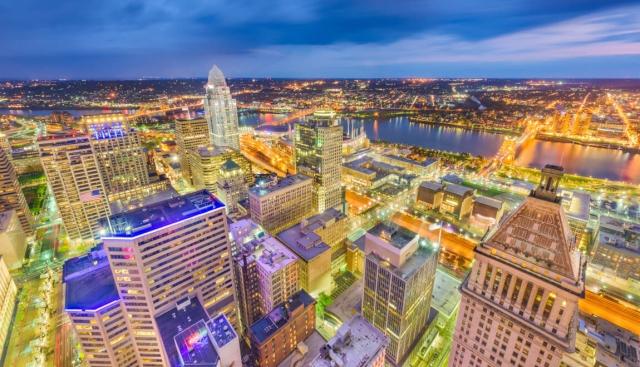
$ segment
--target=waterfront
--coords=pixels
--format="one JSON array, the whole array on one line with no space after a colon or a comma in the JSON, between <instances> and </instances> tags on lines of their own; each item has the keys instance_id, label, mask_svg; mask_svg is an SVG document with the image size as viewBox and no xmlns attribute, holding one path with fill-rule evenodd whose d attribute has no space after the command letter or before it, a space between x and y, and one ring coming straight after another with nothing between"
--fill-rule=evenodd
<instances>
[{"instance_id":1,"label":"waterfront","mask_svg":"<svg viewBox=\"0 0 640 367\"><path fill-rule=\"evenodd\" d=\"M626 153L622 151L561 142L535 140L524 145L518 152L516 164L523 166L540 168L547 164L558 164L563 166L566 172L581 175L640 184L640 154ZM372 140L384 140L390 142L456 152L463 152L488 157L495 155L506 136L495 133L432 125L411 123L406 116L376 119L360 119L340 118L345 129L350 125L357 127L363 125L367 136ZM254 126L260 123L267 123L281 119L283 115L248 113L241 116L241 124Z\"/></svg>"}]
</instances>

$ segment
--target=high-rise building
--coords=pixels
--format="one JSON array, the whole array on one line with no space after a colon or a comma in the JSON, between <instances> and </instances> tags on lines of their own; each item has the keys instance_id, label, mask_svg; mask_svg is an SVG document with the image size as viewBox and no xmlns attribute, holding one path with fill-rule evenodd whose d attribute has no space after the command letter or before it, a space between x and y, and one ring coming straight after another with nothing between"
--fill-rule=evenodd
<instances>
[{"instance_id":1,"label":"high-rise building","mask_svg":"<svg viewBox=\"0 0 640 367\"><path fill-rule=\"evenodd\" d=\"M9 160L13 159L12 158L12 149L8 138L6 134L0 132L0 150L4 150Z\"/></svg>"},{"instance_id":2,"label":"high-rise building","mask_svg":"<svg viewBox=\"0 0 640 367\"><path fill-rule=\"evenodd\" d=\"M407 230L380 223L365 234L365 247L366 259L364 277L364 286L362 306L362 315L390 339L386 352L387 361L396 366L402 365L429 325L430 307L439 250L416 234Z\"/></svg>"},{"instance_id":3,"label":"high-rise building","mask_svg":"<svg viewBox=\"0 0 640 367\"><path fill-rule=\"evenodd\" d=\"M206 189L213 193L218 193L218 183L220 175L220 170L226 161L232 159L240 168L246 185L251 185L254 181L251 164L239 151L224 147L219 148L209 145L189 150L187 154L189 163L188 164L191 174L191 183L197 189Z\"/></svg>"},{"instance_id":4,"label":"high-rise building","mask_svg":"<svg viewBox=\"0 0 640 367\"><path fill-rule=\"evenodd\" d=\"M20 223L16 210L8 210L6 211L0 211L0 256L2 256L6 265L11 269L21 267L25 256L27 245L26 236Z\"/></svg>"},{"instance_id":5,"label":"high-rise building","mask_svg":"<svg viewBox=\"0 0 640 367\"><path fill-rule=\"evenodd\" d=\"M271 233L275 233L294 224L298 223L314 212L312 202L313 191L312 180L308 176L298 175L288 176L277 181L260 182L249 189L249 200L250 204L251 218Z\"/></svg>"},{"instance_id":6,"label":"high-rise building","mask_svg":"<svg viewBox=\"0 0 640 367\"><path fill-rule=\"evenodd\" d=\"M205 115L208 123L210 136L210 143L217 147L228 147L236 150L240 149L239 139L238 116L236 102L232 97L224 76L220 69L215 64L209 72L208 78L208 82L205 87L206 91L204 102Z\"/></svg>"},{"instance_id":7,"label":"high-rise building","mask_svg":"<svg viewBox=\"0 0 640 367\"><path fill-rule=\"evenodd\" d=\"M295 293L300 290L298 275L298 258L285 246L276 239L264 233L258 237L250 236L243 238L246 242L238 244L238 253L234 258L234 269L238 291L239 305L243 326L247 328L265 314L269 312L277 305L284 302ZM248 228L259 227L249 220L242 220ZM240 237L233 241L244 241Z\"/></svg>"},{"instance_id":8,"label":"high-rise building","mask_svg":"<svg viewBox=\"0 0 640 367\"><path fill-rule=\"evenodd\" d=\"M239 201L248 198L248 188L242 168L233 160L229 159L220 167L217 188L217 192L220 198L226 204L228 213L234 213L238 211L239 207Z\"/></svg>"},{"instance_id":9,"label":"high-rise building","mask_svg":"<svg viewBox=\"0 0 640 367\"><path fill-rule=\"evenodd\" d=\"M15 210L19 218L23 231L28 234L32 233L32 228L34 221L18 181L16 172L8 154L7 153L10 149L0 147L0 212L11 210Z\"/></svg>"},{"instance_id":10,"label":"high-rise building","mask_svg":"<svg viewBox=\"0 0 640 367\"><path fill-rule=\"evenodd\" d=\"M251 346L256 364L261 367L276 367L292 352L298 347L298 343L302 342L315 331L315 300L302 289L283 303L277 306L266 315L250 326L250 334Z\"/></svg>"},{"instance_id":11,"label":"high-rise building","mask_svg":"<svg viewBox=\"0 0 640 367\"><path fill-rule=\"evenodd\" d=\"M119 114L85 115L81 120L81 124L89 136L92 148L98 162L103 181L108 194L131 190L149 184L149 174L146 157L138 131L128 126L124 115Z\"/></svg>"},{"instance_id":12,"label":"high-rise building","mask_svg":"<svg viewBox=\"0 0 640 367\"><path fill-rule=\"evenodd\" d=\"M3 355L3 347L5 346L10 327L12 322L17 292L17 288L1 255L0 257L0 355Z\"/></svg>"},{"instance_id":13,"label":"high-rise building","mask_svg":"<svg viewBox=\"0 0 640 367\"><path fill-rule=\"evenodd\" d=\"M105 188L100 170L100 166L92 147L89 137L84 134L71 133L59 135L49 135L38 140L38 145L43 168L58 208L66 232L71 240L92 240L98 238L100 227L99 221L109 216L110 212Z\"/></svg>"},{"instance_id":14,"label":"high-rise building","mask_svg":"<svg viewBox=\"0 0 640 367\"><path fill-rule=\"evenodd\" d=\"M356 366L359 367L385 367L385 352L389 341L385 335L368 322L362 315L357 315L341 326L334 337L330 339L311 363L310 367Z\"/></svg>"},{"instance_id":15,"label":"high-rise building","mask_svg":"<svg viewBox=\"0 0 640 367\"><path fill-rule=\"evenodd\" d=\"M237 321L234 280L231 264L231 253L224 205L206 190L202 190L123 213L114 215L103 221L104 233L102 240L107 253L118 291L128 315L134 342L139 353L146 362L142 365L168 365L167 356L162 353L160 329L157 318L182 304L184 300L197 299L208 316L223 313L237 330Z\"/></svg>"},{"instance_id":16,"label":"high-rise building","mask_svg":"<svg viewBox=\"0 0 640 367\"><path fill-rule=\"evenodd\" d=\"M341 174L342 164L342 126L331 116L315 116L313 119L297 124L295 128L295 148L296 168L298 173L312 177L314 190L313 203L315 209L319 214L330 208L340 207L342 202Z\"/></svg>"},{"instance_id":17,"label":"high-rise building","mask_svg":"<svg viewBox=\"0 0 640 367\"><path fill-rule=\"evenodd\" d=\"M475 261L469 275L461 287L462 297L451 354L449 360L449 366L531 366L552 367L559 366L564 353L574 351L578 319L578 301L585 296L585 261L576 244L557 191L562 172L562 167L548 166L543 169L541 182L528 198L487 235L485 240L476 249Z\"/></svg>"},{"instance_id":18,"label":"high-rise building","mask_svg":"<svg viewBox=\"0 0 640 367\"><path fill-rule=\"evenodd\" d=\"M139 366L140 358L134 345L126 310L117 289L109 263L103 250L95 250L86 255L66 261L63 268L63 280L65 285L64 304L65 310L70 318L85 356L85 361L90 367L105 366Z\"/></svg>"},{"instance_id":19,"label":"high-rise building","mask_svg":"<svg viewBox=\"0 0 640 367\"><path fill-rule=\"evenodd\" d=\"M210 135L207 120L203 119L196 119L192 120L177 120L175 123L175 132L177 151L180 160L182 176L189 182L192 183L190 163L188 153L190 151L194 151L198 148L210 145Z\"/></svg>"}]
</instances>

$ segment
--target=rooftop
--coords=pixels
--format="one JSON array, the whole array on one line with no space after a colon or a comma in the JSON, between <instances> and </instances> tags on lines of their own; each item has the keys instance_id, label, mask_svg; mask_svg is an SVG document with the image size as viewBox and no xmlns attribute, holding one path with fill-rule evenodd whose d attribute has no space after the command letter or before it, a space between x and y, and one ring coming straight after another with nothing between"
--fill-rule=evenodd
<instances>
[{"instance_id":1,"label":"rooftop","mask_svg":"<svg viewBox=\"0 0 640 367\"><path fill-rule=\"evenodd\" d=\"M484 196L477 196L475 199L475 203L483 205L497 209L501 209L503 205L502 201L491 198Z\"/></svg>"},{"instance_id":2,"label":"rooftop","mask_svg":"<svg viewBox=\"0 0 640 367\"><path fill-rule=\"evenodd\" d=\"M229 343L237 337L237 336L232 326L228 320L223 314L219 314L219 315L211 319L207 324L209 331L213 337L216 345L219 348L223 347Z\"/></svg>"},{"instance_id":3,"label":"rooftop","mask_svg":"<svg viewBox=\"0 0 640 367\"><path fill-rule=\"evenodd\" d=\"M268 273L274 273L281 269L285 268L288 265L297 261L297 257L289 249L276 239L270 236L263 238L259 245L254 253L258 265Z\"/></svg>"},{"instance_id":4,"label":"rooftop","mask_svg":"<svg viewBox=\"0 0 640 367\"><path fill-rule=\"evenodd\" d=\"M417 234L401 227L393 225L388 224L381 222L367 232L371 234L381 238L388 242L390 244L399 249L403 248L413 240L414 240Z\"/></svg>"},{"instance_id":5,"label":"rooftop","mask_svg":"<svg viewBox=\"0 0 640 367\"><path fill-rule=\"evenodd\" d=\"M445 191L453 194L459 196L472 195L474 190L470 188L463 186L451 183L445 186Z\"/></svg>"},{"instance_id":6,"label":"rooftop","mask_svg":"<svg viewBox=\"0 0 640 367\"><path fill-rule=\"evenodd\" d=\"M300 183L307 182L311 183L311 178L307 176L299 174L294 175L290 175L275 182L268 182L262 185L257 184L249 189L250 193L254 195L260 196L264 196L282 189L287 188Z\"/></svg>"},{"instance_id":7,"label":"rooftop","mask_svg":"<svg viewBox=\"0 0 640 367\"><path fill-rule=\"evenodd\" d=\"M288 323L290 314L289 310L294 310L301 306L305 308L315 304L315 299L302 289L285 302L275 307L273 310L250 326L251 336L261 343L265 341L277 332L277 331Z\"/></svg>"},{"instance_id":8,"label":"rooftop","mask_svg":"<svg viewBox=\"0 0 640 367\"><path fill-rule=\"evenodd\" d=\"M306 227L304 221L293 226L278 233L277 238L299 257L306 261L311 260L323 253L330 250L330 246L323 242L320 236L309 229L314 227Z\"/></svg>"},{"instance_id":9,"label":"rooftop","mask_svg":"<svg viewBox=\"0 0 640 367\"><path fill-rule=\"evenodd\" d=\"M174 308L157 317L156 320L162 341L171 367L194 366L215 366L219 360L218 354L209 335L206 323L209 318L207 314L197 298L183 300Z\"/></svg>"},{"instance_id":10,"label":"rooftop","mask_svg":"<svg viewBox=\"0 0 640 367\"><path fill-rule=\"evenodd\" d=\"M584 221L588 221L590 216L590 209L591 197L588 193L579 191L575 191L561 190L560 195L562 198L562 205L567 215L572 218L577 219Z\"/></svg>"},{"instance_id":11,"label":"rooftop","mask_svg":"<svg viewBox=\"0 0 640 367\"><path fill-rule=\"evenodd\" d=\"M421 188L425 188L434 191L439 191L443 190L444 186L443 184L433 181L424 181L420 186Z\"/></svg>"},{"instance_id":12,"label":"rooftop","mask_svg":"<svg viewBox=\"0 0 640 367\"><path fill-rule=\"evenodd\" d=\"M105 237L135 237L154 230L225 206L224 204L213 195L206 190L201 190L188 194L173 198L140 208L114 215L102 221L103 226L106 232Z\"/></svg>"},{"instance_id":13,"label":"rooftop","mask_svg":"<svg viewBox=\"0 0 640 367\"><path fill-rule=\"evenodd\" d=\"M327 342L317 357L311 362L310 366L315 367L356 366L364 366L379 354L388 344L388 338L376 328L360 315L356 315L350 320L339 328L335 336Z\"/></svg>"},{"instance_id":14,"label":"rooftop","mask_svg":"<svg viewBox=\"0 0 640 367\"><path fill-rule=\"evenodd\" d=\"M432 295L431 306L446 317L448 318L452 316L460 303L461 299L461 295L459 288L461 281L448 274L439 268L436 269L435 280Z\"/></svg>"},{"instance_id":15,"label":"rooftop","mask_svg":"<svg viewBox=\"0 0 640 367\"><path fill-rule=\"evenodd\" d=\"M197 148L196 150L197 154L201 157L207 157L205 158L215 157L227 152L231 148L219 147L215 147L211 145L207 146L202 146Z\"/></svg>"},{"instance_id":16,"label":"rooftop","mask_svg":"<svg viewBox=\"0 0 640 367\"><path fill-rule=\"evenodd\" d=\"M70 259L66 261L63 267L63 277L65 285L65 310L69 311L90 310L96 310L120 299L114 279L107 259L103 251L91 252L86 255Z\"/></svg>"},{"instance_id":17,"label":"rooftop","mask_svg":"<svg viewBox=\"0 0 640 367\"><path fill-rule=\"evenodd\" d=\"M9 226L11 223L11 219L16 215L16 211L14 210L5 210L7 211L0 212L0 232L4 232L8 230L10 230Z\"/></svg>"}]
</instances>

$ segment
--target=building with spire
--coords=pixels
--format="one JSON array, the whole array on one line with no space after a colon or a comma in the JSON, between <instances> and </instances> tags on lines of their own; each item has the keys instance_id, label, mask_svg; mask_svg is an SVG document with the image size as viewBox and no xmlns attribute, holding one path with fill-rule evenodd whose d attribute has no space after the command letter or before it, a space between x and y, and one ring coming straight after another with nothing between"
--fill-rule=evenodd
<instances>
[{"instance_id":1,"label":"building with spire","mask_svg":"<svg viewBox=\"0 0 640 367\"><path fill-rule=\"evenodd\" d=\"M585 296L585 258L578 249L558 194L558 185L563 173L562 167L548 165L543 169L541 182L524 202L503 220L501 224L486 235L485 239L476 249L475 261L470 273L461 286L462 298L449 363L449 367L464 366L530 366L551 367L560 366L564 352L574 352L578 320L578 301Z\"/></svg>"},{"instance_id":2,"label":"building with spire","mask_svg":"<svg viewBox=\"0 0 640 367\"><path fill-rule=\"evenodd\" d=\"M217 147L227 147L238 150L240 149L239 140L238 118L236 102L232 97L224 76L220 69L215 64L210 71L208 77L208 81L205 87L206 93L204 100L205 117L208 123L210 136L210 142Z\"/></svg>"}]
</instances>

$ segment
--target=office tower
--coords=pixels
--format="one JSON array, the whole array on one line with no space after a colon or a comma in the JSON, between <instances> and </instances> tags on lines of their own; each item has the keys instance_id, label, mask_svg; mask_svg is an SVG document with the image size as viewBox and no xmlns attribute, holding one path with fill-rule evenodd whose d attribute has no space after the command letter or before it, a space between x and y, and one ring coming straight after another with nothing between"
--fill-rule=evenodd
<instances>
[{"instance_id":1,"label":"office tower","mask_svg":"<svg viewBox=\"0 0 640 367\"><path fill-rule=\"evenodd\" d=\"M430 306L439 250L414 233L407 230L380 223L365 234L365 250L366 256L362 313L365 318L389 338L389 344L386 351L387 361L396 366L402 365L416 343L422 336L429 323Z\"/></svg>"},{"instance_id":2,"label":"office tower","mask_svg":"<svg viewBox=\"0 0 640 367\"><path fill-rule=\"evenodd\" d=\"M333 208L329 208L325 212L306 219L278 233L278 238L292 251L300 258L300 281L301 287L311 294L315 296L323 292L330 292L332 284L331 273L337 273L346 266L344 241L347 232L348 220L341 212Z\"/></svg>"},{"instance_id":3,"label":"office tower","mask_svg":"<svg viewBox=\"0 0 640 367\"><path fill-rule=\"evenodd\" d=\"M299 123L295 128L295 155L297 172L313 178L314 193L313 198L313 204L316 212L320 213L329 208L341 206L342 200L341 175L342 163L342 127L334 117L316 117L311 120Z\"/></svg>"},{"instance_id":4,"label":"office tower","mask_svg":"<svg viewBox=\"0 0 640 367\"><path fill-rule=\"evenodd\" d=\"M98 162L102 179L108 194L124 192L149 184L149 173L147 164L146 155L143 149L139 133L134 129L129 127L124 115L118 114L104 114L102 115L83 116L80 122L85 131L89 136L92 148Z\"/></svg>"},{"instance_id":5,"label":"office tower","mask_svg":"<svg viewBox=\"0 0 640 367\"><path fill-rule=\"evenodd\" d=\"M302 290L283 303L277 306L266 315L251 325L250 330L251 345L256 365L263 367L275 367L298 347L298 343L302 342L314 332L315 324L315 299Z\"/></svg>"},{"instance_id":6,"label":"office tower","mask_svg":"<svg viewBox=\"0 0 640 367\"><path fill-rule=\"evenodd\" d=\"M385 367L385 354L386 348L389 342L387 337L372 325L361 315L356 315L350 320L342 325L338 330L335 336L328 341L321 349L319 355L311 362L310 367L356 366L361 367Z\"/></svg>"},{"instance_id":7,"label":"office tower","mask_svg":"<svg viewBox=\"0 0 640 367\"><path fill-rule=\"evenodd\" d=\"M238 150L240 149L239 139L238 116L236 102L232 97L230 90L226 83L224 75L215 64L209 72L208 78L208 82L205 87L206 92L204 100L204 106L206 119L208 123L210 138L210 143L217 147L226 147Z\"/></svg>"},{"instance_id":8,"label":"office tower","mask_svg":"<svg viewBox=\"0 0 640 367\"><path fill-rule=\"evenodd\" d=\"M210 144L210 135L207 121L204 119L197 119L193 120L177 120L175 123L175 138L177 147L177 151L181 166L182 176L191 184L191 171L188 153L190 151L195 150L200 147L204 147Z\"/></svg>"},{"instance_id":9,"label":"office tower","mask_svg":"<svg viewBox=\"0 0 640 367\"><path fill-rule=\"evenodd\" d=\"M0 132L0 150L4 150L4 151L10 161L12 158L12 149L8 138L5 133Z\"/></svg>"},{"instance_id":10,"label":"office tower","mask_svg":"<svg viewBox=\"0 0 640 367\"><path fill-rule=\"evenodd\" d=\"M3 355L3 347L5 346L10 326L12 322L16 299L17 292L17 288L1 255L0 258L0 355Z\"/></svg>"},{"instance_id":11,"label":"office tower","mask_svg":"<svg viewBox=\"0 0 640 367\"><path fill-rule=\"evenodd\" d=\"M123 213L114 215L103 221L104 227L103 244L107 253L118 291L128 315L136 347L141 356L149 361L143 365L168 365L160 347L162 336L158 334L159 327L156 318L177 307L186 299L196 299L208 315L224 314L237 329L237 321L234 282L231 266L231 253L224 205L206 190L202 190Z\"/></svg>"},{"instance_id":12,"label":"office tower","mask_svg":"<svg viewBox=\"0 0 640 367\"><path fill-rule=\"evenodd\" d=\"M291 175L276 181L260 182L249 189L249 200L250 204L251 218L271 233L276 233L285 228L294 224L298 223L303 219L313 213L312 197L313 193L312 179L303 175Z\"/></svg>"},{"instance_id":13,"label":"office tower","mask_svg":"<svg viewBox=\"0 0 640 367\"><path fill-rule=\"evenodd\" d=\"M243 325L247 328L265 314L300 290L298 275L298 258L279 241L271 236L262 234L258 237L250 236L245 238L245 243L239 244L238 253L234 258L234 269L237 286L240 309ZM249 220L243 220L246 227L259 227Z\"/></svg>"},{"instance_id":14,"label":"office tower","mask_svg":"<svg viewBox=\"0 0 640 367\"><path fill-rule=\"evenodd\" d=\"M505 218L499 226L493 229L476 249L476 258L470 273L461 286L462 297L451 354L449 360L449 366L532 366L551 367L560 365L563 353L574 351L578 319L578 300L584 296L585 261L576 244L557 193L558 184L562 175L562 168L548 165L543 170L540 184L523 203Z\"/></svg>"},{"instance_id":15,"label":"office tower","mask_svg":"<svg viewBox=\"0 0 640 367\"><path fill-rule=\"evenodd\" d=\"M232 159L241 168L245 183L250 186L254 181L251 164L239 151L223 147L214 147L210 145L189 150L187 153L191 175L191 183L197 189L206 189L213 193L218 193L218 183L221 168L227 160Z\"/></svg>"},{"instance_id":16,"label":"office tower","mask_svg":"<svg viewBox=\"0 0 640 367\"><path fill-rule=\"evenodd\" d=\"M235 213L239 210L238 201L248 198L248 187L246 182L246 177L241 167L232 159L228 159L222 166L219 171L217 187L217 192L219 197L226 205L228 213Z\"/></svg>"},{"instance_id":17,"label":"office tower","mask_svg":"<svg viewBox=\"0 0 640 367\"><path fill-rule=\"evenodd\" d=\"M109 216L110 212L106 193L98 161L93 151L89 137L83 134L69 133L71 134L52 135L38 139L38 145L43 168L52 193L54 197L66 232L71 240L92 240L98 238L100 227L99 221Z\"/></svg>"},{"instance_id":18,"label":"office tower","mask_svg":"<svg viewBox=\"0 0 640 367\"><path fill-rule=\"evenodd\" d=\"M7 153L8 149L0 147L0 212L10 210L15 210L19 218L23 231L27 234L31 234L34 221L18 181L17 175L13 165Z\"/></svg>"},{"instance_id":19,"label":"office tower","mask_svg":"<svg viewBox=\"0 0 640 367\"><path fill-rule=\"evenodd\" d=\"M16 211L12 209L5 211L0 211L0 255L4 260L5 264L11 269L21 267L25 256L27 246L26 237L20 222L19 217Z\"/></svg>"},{"instance_id":20,"label":"office tower","mask_svg":"<svg viewBox=\"0 0 640 367\"><path fill-rule=\"evenodd\" d=\"M63 268L64 293L64 307L73 325L80 344L83 350L86 362L90 367L103 366L139 366L140 359L133 342L133 334L130 329L127 317L127 312L119 295L109 263L103 250L95 250L86 255L66 261Z\"/></svg>"}]
</instances>

